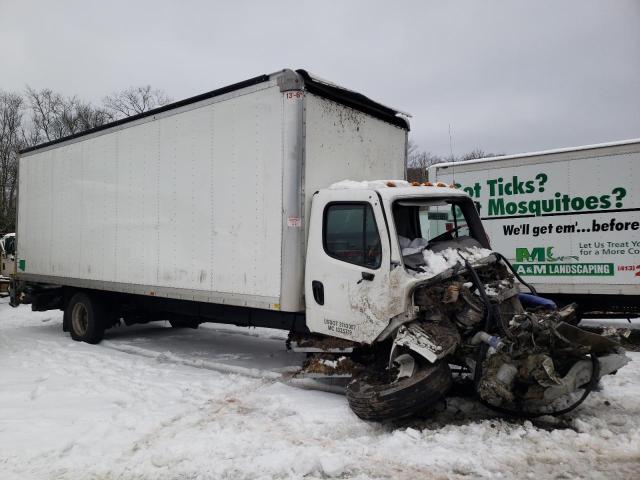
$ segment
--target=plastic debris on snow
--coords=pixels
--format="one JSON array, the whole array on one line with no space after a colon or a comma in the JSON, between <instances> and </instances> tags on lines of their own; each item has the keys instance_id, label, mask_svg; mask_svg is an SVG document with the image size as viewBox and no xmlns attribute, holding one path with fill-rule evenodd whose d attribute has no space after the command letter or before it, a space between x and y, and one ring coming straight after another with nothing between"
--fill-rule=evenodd
<instances>
[{"instance_id":1,"label":"plastic debris on snow","mask_svg":"<svg viewBox=\"0 0 640 480\"><path fill-rule=\"evenodd\" d=\"M387 188L389 187L388 183L392 183L397 187L405 187L410 186L409 182L402 180L384 180L362 181L345 180L332 184L327 188L331 190L350 189L374 189Z\"/></svg>"},{"instance_id":2,"label":"plastic debris on snow","mask_svg":"<svg viewBox=\"0 0 640 480\"><path fill-rule=\"evenodd\" d=\"M448 248L440 252L436 253L428 249L423 250L423 254L425 261L425 265L420 267L424 272L415 272L413 276L426 277L432 277L458 265L464 265L463 257L472 264L479 260L487 257L493 253L490 249L475 247L463 248L465 249Z\"/></svg>"}]
</instances>

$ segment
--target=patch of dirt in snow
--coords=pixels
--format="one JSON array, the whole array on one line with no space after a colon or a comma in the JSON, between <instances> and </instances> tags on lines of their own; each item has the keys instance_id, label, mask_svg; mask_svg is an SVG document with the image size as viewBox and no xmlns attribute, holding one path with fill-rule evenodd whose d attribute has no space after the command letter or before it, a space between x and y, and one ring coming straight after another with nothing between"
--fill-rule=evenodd
<instances>
[{"instance_id":1,"label":"patch of dirt in snow","mask_svg":"<svg viewBox=\"0 0 640 480\"><path fill-rule=\"evenodd\" d=\"M633 361L616 375L605 378L602 390L593 393L578 410L558 421L548 418L535 422L500 419L471 400L452 397L440 411L420 419L379 425L363 422L350 412L344 396L298 389L264 378L194 367L174 359L184 359L191 341L199 356L208 350L212 360L219 354L229 362L238 362L238 373L251 366L246 354L262 345L252 367L259 370L269 360L272 368L289 359L277 339L254 337L235 333L224 326L219 333L214 326L185 333L190 341L168 328L148 327L150 342L140 342L147 329L108 332L106 345L93 346L72 341L61 330L60 313L33 314L25 308L13 310L0 302L0 465L1 479L50 478L161 479L352 478L366 479L515 478L636 478L640 463L640 353L631 353ZM120 351L152 349L148 356ZM163 362L155 357L166 351ZM228 355L235 350L239 358Z\"/></svg>"}]
</instances>

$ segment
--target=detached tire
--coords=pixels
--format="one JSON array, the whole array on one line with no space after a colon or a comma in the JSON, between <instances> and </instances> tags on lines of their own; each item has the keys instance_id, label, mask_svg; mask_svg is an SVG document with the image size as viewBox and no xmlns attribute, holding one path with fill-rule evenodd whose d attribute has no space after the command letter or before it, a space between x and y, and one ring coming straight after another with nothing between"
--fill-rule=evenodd
<instances>
[{"instance_id":1,"label":"detached tire","mask_svg":"<svg viewBox=\"0 0 640 480\"><path fill-rule=\"evenodd\" d=\"M78 341L83 341L92 344L98 344L103 338L106 327L106 310L100 301L94 297L83 293L76 293L71 299L65 310L65 322L73 340Z\"/></svg>"},{"instance_id":2,"label":"detached tire","mask_svg":"<svg viewBox=\"0 0 640 480\"><path fill-rule=\"evenodd\" d=\"M448 364L442 361L435 364L428 364L420 366L417 372L409 378L403 378L397 381L389 383L384 383L373 381L366 374L353 380L347 387L346 394L351 409L360 419L375 421L390 420L408 417L427 410L444 397L452 384L452 376Z\"/></svg>"}]
</instances>

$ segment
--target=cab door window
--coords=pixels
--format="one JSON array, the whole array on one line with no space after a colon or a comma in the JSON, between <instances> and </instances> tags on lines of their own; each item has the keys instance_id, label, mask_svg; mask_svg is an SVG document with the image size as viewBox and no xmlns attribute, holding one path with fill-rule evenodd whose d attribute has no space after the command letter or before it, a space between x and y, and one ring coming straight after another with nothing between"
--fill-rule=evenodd
<instances>
[{"instance_id":1,"label":"cab door window","mask_svg":"<svg viewBox=\"0 0 640 480\"><path fill-rule=\"evenodd\" d=\"M376 269L380 266L382 254L380 238L372 207L367 203L332 203L325 208L324 217L323 242L326 253L330 256L342 261L369 268Z\"/></svg>"}]
</instances>

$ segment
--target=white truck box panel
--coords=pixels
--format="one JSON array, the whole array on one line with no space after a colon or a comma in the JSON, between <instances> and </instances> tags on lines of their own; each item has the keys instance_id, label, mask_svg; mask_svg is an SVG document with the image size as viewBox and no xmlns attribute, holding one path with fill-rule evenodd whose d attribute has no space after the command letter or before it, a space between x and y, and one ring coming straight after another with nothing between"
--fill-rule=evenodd
<instances>
[{"instance_id":1,"label":"white truck box panel","mask_svg":"<svg viewBox=\"0 0 640 480\"><path fill-rule=\"evenodd\" d=\"M283 97L277 85L266 83L231 97L221 99L117 130L23 156L20 160L19 256L26 261L24 273L183 290L187 299L190 290L265 298L266 303L277 302L280 294L282 209Z\"/></svg>"},{"instance_id":2,"label":"white truck box panel","mask_svg":"<svg viewBox=\"0 0 640 480\"><path fill-rule=\"evenodd\" d=\"M543 293L625 294L637 295L640 290L640 197L635 184L640 176L640 141L636 140L603 145L503 157L435 166L430 169L430 179L450 183L455 182L467 190L481 207L480 214L494 249L502 253L520 268L524 278ZM551 211L531 215L529 203L554 200L565 196L578 200L567 209L554 204ZM520 182L532 181L532 192L513 195L499 193L496 181L502 179L501 184L514 183L514 176ZM502 212L498 202L516 204L524 201L527 212ZM610 224L612 220L617 224L628 227L621 230L594 231L594 225ZM495 183L496 188L492 196L489 182ZM590 197L591 207L583 206ZM479 196L473 188L479 186ZM569 269L581 269L573 272Z\"/></svg>"},{"instance_id":3,"label":"white truck box panel","mask_svg":"<svg viewBox=\"0 0 640 480\"><path fill-rule=\"evenodd\" d=\"M330 100L311 94L306 94L306 145L305 168L306 218L309 218L311 198L315 192L336 182L347 179L355 180L396 179L405 178L405 164L407 141L407 130L389 124L376 118Z\"/></svg>"}]
</instances>

